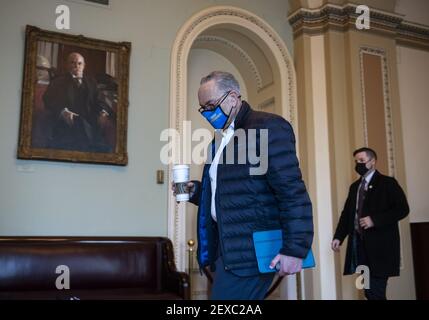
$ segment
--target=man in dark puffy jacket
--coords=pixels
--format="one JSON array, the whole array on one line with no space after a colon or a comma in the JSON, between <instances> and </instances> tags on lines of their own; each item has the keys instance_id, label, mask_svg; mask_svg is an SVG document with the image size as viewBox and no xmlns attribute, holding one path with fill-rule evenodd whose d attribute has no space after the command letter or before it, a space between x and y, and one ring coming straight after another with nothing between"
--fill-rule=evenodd
<instances>
[{"instance_id":1,"label":"man in dark puffy jacket","mask_svg":"<svg viewBox=\"0 0 429 320\"><path fill-rule=\"evenodd\" d=\"M211 295L211 299L263 299L272 282L274 273L259 273L253 241L253 233L257 231L281 229L283 234L283 246L271 262L270 268L278 267L280 275L293 274L301 270L302 262L311 247L313 235L312 206L301 175L295 148L295 139L292 127L285 119L276 115L252 110L248 103L241 100L240 89L237 81L230 73L215 71L202 79L198 94L201 115L209 121L216 130L215 136L220 137L212 142L211 148L212 153L205 165L201 182L195 181L189 183L191 202L198 205L198 247L197 254L200 268L208 267L215 272ZM265 165L259 164L260 169L249 159L251 148L258 149L261 162L265 160ZM237 132L244 133L248 139L235 139ZM264 147L267 151L264 160ZM240 160L244 153L245 161Z\"/></svg>"}]
</instances>

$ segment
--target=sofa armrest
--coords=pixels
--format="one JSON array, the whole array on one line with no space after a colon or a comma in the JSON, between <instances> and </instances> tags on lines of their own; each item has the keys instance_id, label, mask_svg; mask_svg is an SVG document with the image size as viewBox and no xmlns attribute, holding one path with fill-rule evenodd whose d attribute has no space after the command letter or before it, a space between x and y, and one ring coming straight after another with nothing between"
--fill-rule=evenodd
<instances>
[{"instance_id":1,"label":"sofa armrest","mask_svg":"<svg viewBox=\"0 0 429 320\"><path fill-rule=\"evenodd\" d=\"M169 273L164 284L164 288L169 291L175 292L185 300L190 300L190 296L189 275L183 272L176 272L178 271Z\"/></svg>"},{"instance_id":2,"label":"sofa armrest","mask_svg":"<svg viewBox=\"0 0 429 320\"><path fill-rule=\"evenodd\" d=\"M177 294L181 297L186 300L190 300L190 286L189 275L183 272L177 271L174 260L174 255L172 243L169 239L165 238L162 245L162 271L161 282L162 290L166 290Z\"/></svg>"}]
</instances>

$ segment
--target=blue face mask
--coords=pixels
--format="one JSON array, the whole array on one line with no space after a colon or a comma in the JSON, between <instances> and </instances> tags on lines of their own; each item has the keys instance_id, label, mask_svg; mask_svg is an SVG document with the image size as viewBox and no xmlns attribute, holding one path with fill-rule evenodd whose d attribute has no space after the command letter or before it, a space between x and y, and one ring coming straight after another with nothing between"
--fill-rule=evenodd
<instances>
[{"instance_id":1,"label":"blue face mask","mask_svg":"<svg viewBox=\"0 0 429 320\"><path fill-rule=\"evenodd\" d=\"M227 122L229 118L229 115L226 115L222 109L220 105L219 105L213 110L205 111L201 112L202 116L207 119L210 124L216 129L223 129Z\"/></svg>"},{"instance_id":2,"label":"blue face mask","mask_svg":"<svg viewBox=\"0 0 429 320\"><path fill-rule=\"evenodd\" d=\"M200 112L205 119L216 129L223 129L225 126L228 120L230 115L228 115L222 110L221 106L222 102L226 99L231 91L228 91L218 104L217 103L216 107L210 110L204 110L204 107L200 108Z\"/></svg>"}]
</instances>

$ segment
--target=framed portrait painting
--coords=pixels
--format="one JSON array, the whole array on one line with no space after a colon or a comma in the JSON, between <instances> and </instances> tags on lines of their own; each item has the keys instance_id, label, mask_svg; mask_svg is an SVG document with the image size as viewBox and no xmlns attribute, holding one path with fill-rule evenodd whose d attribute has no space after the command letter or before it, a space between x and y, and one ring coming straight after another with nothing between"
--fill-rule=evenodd
<instances>
[{"instance_id":1,"label":"framed portrait painting","mask_svg":"<svg viewBox=\"0 0 429 320\"><path fill-rule=\"evenodd\" d=\"M18 159L36 159L120 165L126 165L128 160L127 153L127 127L129 72L129 65L131 46L130 42L113 42L88 38L81 35L73 35L43 30L33 26L26 26L26 38L19 141L18 152Z\"/></svg>"}]
</instances>

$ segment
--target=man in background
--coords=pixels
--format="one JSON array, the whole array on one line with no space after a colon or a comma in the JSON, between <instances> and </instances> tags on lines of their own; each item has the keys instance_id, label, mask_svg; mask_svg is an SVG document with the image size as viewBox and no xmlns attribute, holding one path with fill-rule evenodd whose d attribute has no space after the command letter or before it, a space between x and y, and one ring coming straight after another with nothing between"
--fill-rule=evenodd
<instances>
[{"instance_id":1,"label":"man in background","mask_svg":"<svg viewBox=\"0 0 429 320\"><path fill-rule=\"evenodd\" d=\"M355 170L361 177L352 184L332 242L332 249L337 253L346 236L349 236L345 262L344 275L354 274L359 265L367 266L369 271L369 289L365 289L365 295L368 300L386 300L386 290L389 277L399 276L400 270L400 239L398 222L409 214L409 208L405 194L396 180L392 177L383 175L376 170L377 158L376 152L369 148L361 148L353 152L356 164Z\"/></svg>"}]
</instances>

